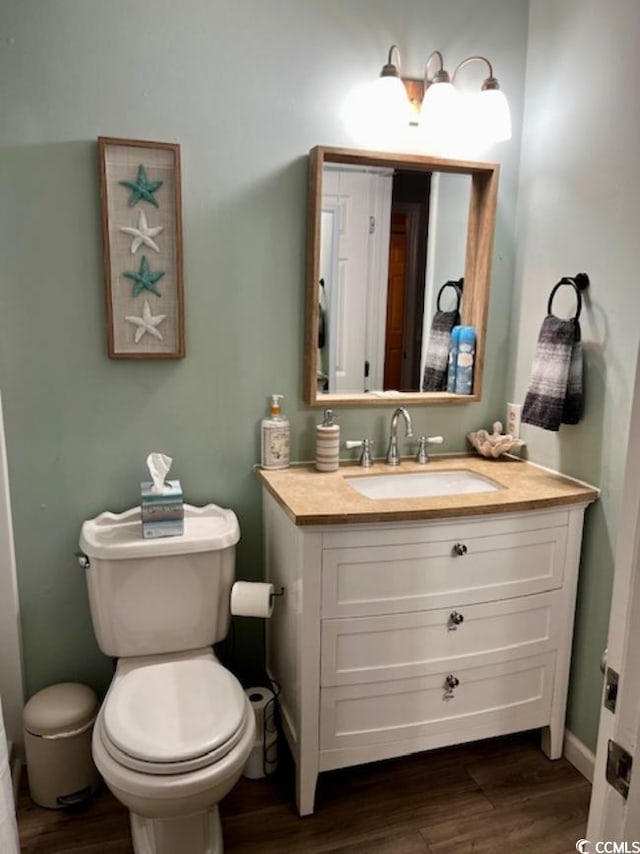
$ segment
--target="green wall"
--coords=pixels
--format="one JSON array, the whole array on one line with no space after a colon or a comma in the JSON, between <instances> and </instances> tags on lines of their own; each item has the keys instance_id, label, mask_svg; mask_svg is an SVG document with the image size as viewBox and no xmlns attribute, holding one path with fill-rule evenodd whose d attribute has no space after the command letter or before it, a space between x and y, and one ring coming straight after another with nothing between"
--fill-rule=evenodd
<instances>
[{"instance_id":1,"label":"green wall","mask_svg":"<svg viewBox=\"0 0 640 854\"><path fill-rule=\"evenodd\" d=\"M592 0L532 0L530 21L518 219L516 290L507 387L515 400L524 399L539 328L545 314L549 290L560 277L586 270L592 283L585 295L581 322L585 356L585 416L578 426L562 426L557 434L524 425L522 433L531 459L600 486L601 498L587 513L577 609L567 727L595 751L602 686L599 662L606 643L619 516L625 473L627 439L639 336L640 292L637 286L640 165L637 148L640 126L636 89L640 73L637 34L640 30L640 5L634 0L605 4ZM554 300L554 310L569 317L576 302ZM614 63L588 59L615 55Z\"/></svg>"},{"instance_id":2,"label":"green wall","mask_svg":"<svg viewBox=\"0 0 640 854\"><path fill-rule=\"evenodd\" d=\"M463 450L466 430L488 425L503 412L515 259L515 217L528 17L527 0L241 0L4 0L0 9L0 373L5 412L28 694L58 680L78 679L103 690L109 679L112 664L97 650L90 623L84 579L74 557L81 521L106 509L119 511L136 504L149 450L171 454L188 502L214 501L237 511L243 535L238 552L238 577L261 578L261 499L251 466L258 460L258 427L270 392L281 391L293 427L293 459L310 459L317 413L301 403L307 154L313 145L351 145L339 111L349 89L379 73L391 42L400 44L405 74L421 76L428 52L439 47L450 67L473 52L488 54L512 105L515 130L513 141L490 154L502 166L484 398L476 404L414 408L417 430L446 436L445 450ZM98 135L177 142L181 144L186 300L186 360L165 362L110 361L106 356L96 142ZM387 410L338 410L344 437L373 436L382 447L392 406ZM262 662L262 629L238 619L229 645L239 671Z\"/></svg>"}]
</instances>

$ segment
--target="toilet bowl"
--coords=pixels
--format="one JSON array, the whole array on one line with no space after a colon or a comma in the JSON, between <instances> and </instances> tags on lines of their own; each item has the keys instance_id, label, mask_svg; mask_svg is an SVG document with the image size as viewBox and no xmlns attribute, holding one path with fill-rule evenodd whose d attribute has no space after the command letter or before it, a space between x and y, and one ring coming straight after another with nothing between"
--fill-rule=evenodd
<instances>
[{"instance_id":1,"label":"toilet bowl","mask_svg":"<svg viewBox=\"0 0 640 854\"><path fill-rule=\"evenodd\" d=\"M94 633L102 652L117 659L116 671L95 724L92 740L93 759L111 792L129 809L135 854L221 854L223 841L217 805L239 779L255 742L255 714L238 680L216 660L211 647L226 636L230 621L230 594L235 572L235 547L239 539L239 526L234 512L211 504L201 507L184 505L184 534L155 540L142 537L139 506L119 514L106 512L83 523L80 539L80 560L86 575Z\"/></svg>"},{"instance_id":2,"label":"toilet bowl","mask_svg":"<svg viewBox=\"0 0 640 854\"><path fill-rule=\"evenodd\" d=\"M178 851L217 854L223 850L217 804L239 780L255 740L255 717L248 699L236 678L217 661L209 649L182 654L149 656L120 661L94 728L92 750L95 762L112 794L130 810L132 835L136 854L174 854Z\"/></svg>"}]
</instances>

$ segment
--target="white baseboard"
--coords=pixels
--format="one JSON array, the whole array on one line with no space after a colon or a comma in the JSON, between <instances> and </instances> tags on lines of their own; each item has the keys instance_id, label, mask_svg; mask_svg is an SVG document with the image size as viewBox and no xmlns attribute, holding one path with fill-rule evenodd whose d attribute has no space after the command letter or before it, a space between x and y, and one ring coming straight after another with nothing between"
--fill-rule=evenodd
<instances>
[{"instance_id":1,"label":"white baseboard","mask_svg":"<svg viewBox=\"0 0 640 854\"><path fill-rule=\"evenodd\" d=\"M575 735L566 729L563 748L563 755L588 781L592 783L594 778L595 756Z\"/></svg>"}]
</instances>

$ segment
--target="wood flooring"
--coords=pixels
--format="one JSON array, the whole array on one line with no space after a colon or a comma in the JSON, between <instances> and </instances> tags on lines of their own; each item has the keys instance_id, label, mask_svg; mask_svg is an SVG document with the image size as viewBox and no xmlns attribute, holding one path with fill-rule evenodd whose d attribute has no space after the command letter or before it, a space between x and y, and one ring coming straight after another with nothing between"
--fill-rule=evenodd
<instances>
[{"instance_id":1,"label":"wood flooring","mask_svg":"<svg viewBox=\"0 0 640 854\"><path fill-rule=\"evenodd\" d=\"M575 842L585 834L591 785L564 759L550 762L538 748L538 735L532 732L320 774L314 815L300 819L295 811L292 763L285 755L276 774L266 780L252 781L243 778L220 806L226 854L319 854L324 851L333 854L575 854ZM25 782L19 799L18 820L23 854L132 854L126 810L104 788L89 805L75 812L42 810L31 803Z\"/></svg>"}]
</instances>

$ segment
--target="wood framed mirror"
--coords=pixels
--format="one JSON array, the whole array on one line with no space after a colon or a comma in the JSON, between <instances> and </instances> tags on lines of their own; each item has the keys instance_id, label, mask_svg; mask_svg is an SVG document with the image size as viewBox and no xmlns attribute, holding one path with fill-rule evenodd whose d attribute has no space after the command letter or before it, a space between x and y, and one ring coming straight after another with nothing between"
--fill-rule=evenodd
<instances>
[{"instance_id":1,"label":"wood framed mirror","mask_svg":"<svg viewBox=\"0 0 640 854\"><path fill-rule=\"evenodd\" d=\"M304 401L311 406L353 405L357 406L477 401L481 395L499 168L497 164L317 146L310 151L307 238L306 301L304 357ZM472 393L463 395L444 391L422 391L425 359L435 309L453 310L452 299L459 304L461 324L475 327L476 343Z\"/></svg>"}]
</instances>

